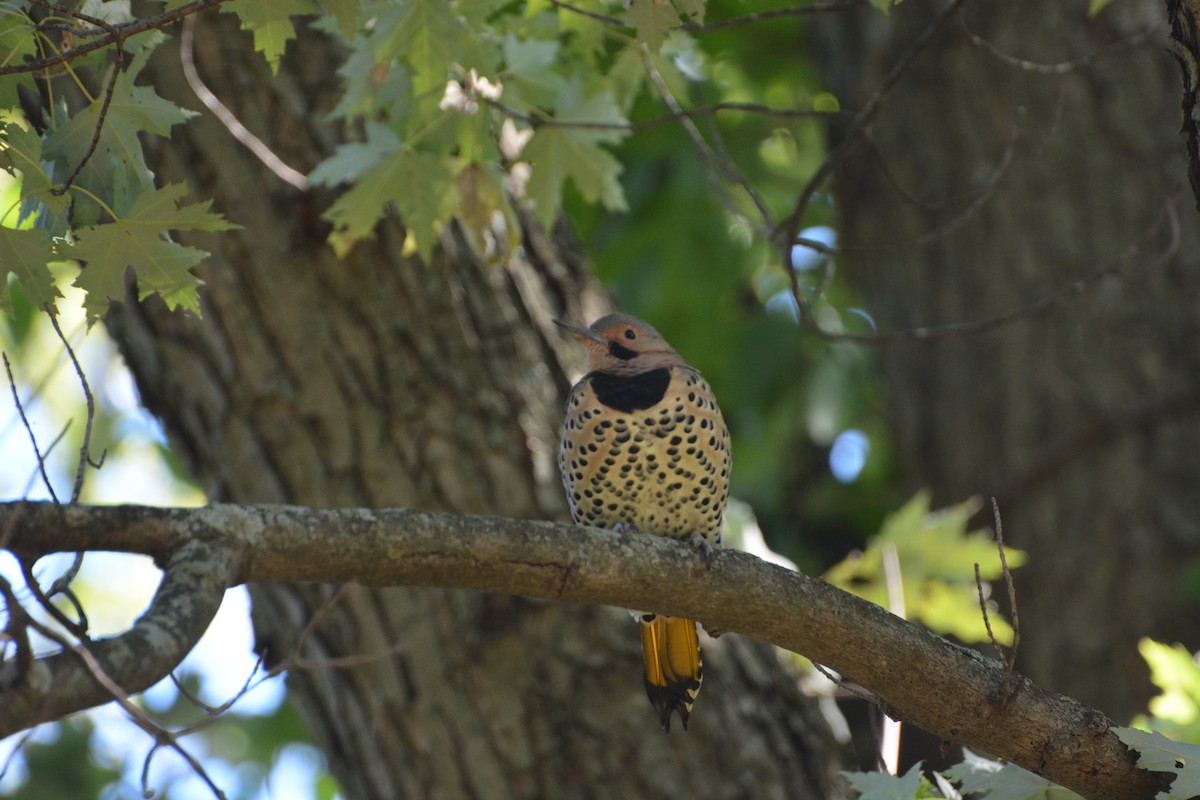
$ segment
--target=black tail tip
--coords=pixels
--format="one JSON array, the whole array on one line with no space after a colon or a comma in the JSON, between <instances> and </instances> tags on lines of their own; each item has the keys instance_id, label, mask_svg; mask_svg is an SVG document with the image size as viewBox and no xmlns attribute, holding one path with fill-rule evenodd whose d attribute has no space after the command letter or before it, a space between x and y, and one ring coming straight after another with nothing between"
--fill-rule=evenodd
<instances>
[{"instance_id":1,"label":"black tail tip","mask_svg":"<svg viewBox=\"0 0 1200 800\"><path fill-rule=\"evenodd\" d=\"M687 731L690 714L689 705L679 694L666 687L656 687L646 683L646 690L651 703L659 714L660 722L665 733L670 734L672 714L677 712L684 731Z\"/></svg>"}]
</instances>

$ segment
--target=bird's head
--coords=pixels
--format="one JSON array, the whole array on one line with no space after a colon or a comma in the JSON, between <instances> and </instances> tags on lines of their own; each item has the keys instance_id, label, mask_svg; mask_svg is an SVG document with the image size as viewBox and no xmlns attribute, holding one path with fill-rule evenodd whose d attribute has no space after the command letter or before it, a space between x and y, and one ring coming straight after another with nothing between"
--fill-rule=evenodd
<instances>
[{"instance_id":1,"label":"bird's head","mask_svg":"<svg viewBox=\"0 0 1200 800\"><path fill-rule=\"evenodd\" d=\"M573 334L584 347L588 362L588 371L631 374L667 366L681 365L685 362L652 326L634 317L622 314L610 314L599 319L588 327L570 321L555 319L555 324Z\"/></svg>"}]
</instances>

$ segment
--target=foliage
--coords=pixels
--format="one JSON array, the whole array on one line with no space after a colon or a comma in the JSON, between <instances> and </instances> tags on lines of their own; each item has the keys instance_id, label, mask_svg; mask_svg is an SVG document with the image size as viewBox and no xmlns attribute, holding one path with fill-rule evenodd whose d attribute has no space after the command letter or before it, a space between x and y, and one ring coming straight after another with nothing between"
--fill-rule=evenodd
<instances>
[{"instance_id":1,"label":"foliage","mask_svg":"<svg viewBox=\"0 0 1200 800\"><path fill-rule=\"evenodd\" d=\"M457 217L480 242L497 235L515 236L518 228L510 198L529 207L543 226L553 223L565 197L617 212L629 208L623 161L610 150L628 139L636 124L660 119L662 103L684 110L710 101L704 94L716 90L718 103L780 97L815 115L817 92L808 78L770 77L762 96L743 62L763 52L751 48L715 63L709 54L734 40L720 30L705 35L706 0L626 3L598 0L566 5L542 0L523 5L487 0L440 0L253 3L231 0L220 7L237 15L273 70L277 70L301 18L326 15L316 23L347 42L348 56L339 70L345 91L333 117L362 127L363 139L345 143L311 174L314 184L354 183L324 215L333 226L330 242L341 252L363 238L389 206L397 205L408 227L409 246L428 259L443 224ZM143 295L159 294L172 306L196 311L196 279L185 277L202 252L172 247L170 217L137 224L138 237L100 227L108 235L103 262L93 270L91 247L74 236L82 228L127 224L130 211L143 208L155 187L142 153L142 136L164 137L190 115L137 81L149 55L166 37L154 31L123 39L121 48L91 48L46 79L35 79L32 70L0 75L0 98L11 120L0 133L4 149L0 165L23 178L22 216L34 220L34 233L5 234L6 265L35 306L53 305L58 297L47 263L72 259L96 274L77 281L88 293L89 319L95 320L115 293L121 263L133 267ZM820 147L812 119L767 115L726 125L721 133L744 139L747 152L761 151L763 163L744 167L750 180L722 193L733 222L754 208L746 186L759 184L767 205L779 212ZM5 64L70 50L71 41L36 19L29 3L17 3L0 12L0 58ZM109 25L132 23L128 4L87 5ZM230 224L198 205L189 230L226 231ZM20 123L19 93L42 96L34 118ZM743 224L740 234L758 242L754 262L762 263L767 231ZM760 42L791 53L793 40L775 35ZM119 52L124 68L115 71L111 59ZM508 221L497 231L494 211ZM184 5L169 1L168 12Z\"/></svg>"},{"instance_id":2,"label":"foliage","mask_svg":"<svg viewBox=\"0 0 1200 800\"><path fill-rule=\"evenodd\" d=\"M972 500L934 512L929 511L930 499L928 492L920 492L886 520L880 533L863 552L854 554L829 570L825 577L829 582L888 608L888 578L885 563L889 549L893 551L899 564L904 606L907 615L937 632L951 634L966 642L984 642L988 640L978 603L978 590L974 578L976 564L983 581L1001 578L1002 570L996 547L987 530L967 531L967 522L979 509L979 500ZM989 614L992 630L999 642L1011 644L1013 629L996 614ZM1006 548L1005 553L1010 569L1019 566L1026 560L1023 551Z\"/></svg>"},{"instance_id":3,"label":"foliage","mask_svg":"<svg viewBox=\"0 0 1200 800\"><path fill-rule=\"evenodd\" d=\"M959 800L968 795L985 800L1081 800L1079 795L1056 785L1016 765L999 762L981 757L964 749L964 760L941 773L931 772L936 785L922 773L922 766L919 761L902 777L879 773L843 773L855 791L859 792L859 800L925 800L929 798L949 798Z\"/></svg>"},{"instance_id":4,"label":"foliage","mask_svg":"<svg viewBox=\"0 0 1200 800\"><path fill-rule=\"evenodd\" d=\"M1167 800L1171 798L1193 798L1200 795L1200 745L1176 742L1157 732L1146 732L1131 728L1117 728L1115 732L1122 742L1138 753L1138 766L1153 771L1175 773L1169 792L1160 792L1157 800Z\"/></svg>"},{"instance_id":5,"label":"foliage","mask_svg":"<svg viewBox=\"0 0 1200 800\"><path fill-rule=\"evenodd\" d=\"M1169 646L1144 637L1139 643L1139 651L1149 666L1152 681L1162 692L1149 702L1150 716L1140 716L1134 720L1134 727L1159 732L1180 741L1200 743L1200 668L1194 655L1180 644Z\"/></svg>"},{"instance_id":6,"label":"foliage","mask_svg":"<svg viewBox=\"0 0 1200 800\"><path fill-rule=\"evenodd\" d=\"M1134 727L1118 727L1113 730L1120 740L1138 754L1138 765L1144 769L1176 774L1168 792L1159 792L1158 800L1184 799L1200 796L1200 716L1200 665L1195 656L1180 645L1169 646L1144 638L1138 646L1151 671L1152 680L1163 692L1150 701L1151 716L1141 716L1134 720ZM1015 765L988 760L964 749L964 761L933 777L954 780L962 795L977 794L984 800L1070 800L1079 796ZM904 777L875 773L847 773L848 780L863 799L921 800L928 797L956 797L948 792L936 793L916 764Z\"/></svg>"}]
</instances>

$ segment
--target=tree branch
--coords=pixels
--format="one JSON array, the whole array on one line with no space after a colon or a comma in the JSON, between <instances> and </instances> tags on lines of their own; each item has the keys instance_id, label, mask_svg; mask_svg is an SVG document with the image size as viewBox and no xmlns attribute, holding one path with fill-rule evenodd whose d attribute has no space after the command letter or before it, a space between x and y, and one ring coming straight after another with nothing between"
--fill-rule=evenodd
<instances>
[{"instance_id":1,"label":"tree branch","mask_svg":"<svg viewBox=\"0 0 1200 800\"><path fill-rule=\"evenodd\" d=\"M107 672L133 693L154 682L145 671L147 626L189 631L155 647L180 658L206 625L225 586L248 581L352 581L375 586L431 586L503 592L561 601L633 607L698 619L711 628L754 636L833 668L878 695L886 712L951 741L1001 756L1093 799L1151 798L1166 786L1169 776L1139 770L1101 712L1040 688L1018 674L1012 675L1013 696L1004 702L1004 667L827 584L738 551L719 551L709 568L692 548L664 538L611 532L562 524L399 510L321 510L296 507L216 505L200 509L64 506L41 503L0 503L0 529L12 532L6 547L26 559L61 551L102 550L152 555L167 572L153 606L127 635L90 645ZM108 699L71 654L57 654L37 661L45 676L0 694L0 736Z\"/></svg>"},{"instance_id":2,"label":"tree branch","mask_svg":"<svg viewBox=\"0 0 1200 800\"><path fill-rule=\"evenodd\" d=\"M162 562L164 577L148 609L125 634L113 638L80 642L71 648L37 659L26 675L20 675L15 662L0 664L0 701L5 713L0 716L0 738L41 723L113 700L114 695L94 673L97 668L130 695L143 691L168 675L196 644L212 620L233 577L231 553L218 544L197 538L182 540ZM31 507L8 503L1 514L7 522L14 512L23 516ZM100 540L87 550L106 549Z\"/></svg>"}]
</instances>

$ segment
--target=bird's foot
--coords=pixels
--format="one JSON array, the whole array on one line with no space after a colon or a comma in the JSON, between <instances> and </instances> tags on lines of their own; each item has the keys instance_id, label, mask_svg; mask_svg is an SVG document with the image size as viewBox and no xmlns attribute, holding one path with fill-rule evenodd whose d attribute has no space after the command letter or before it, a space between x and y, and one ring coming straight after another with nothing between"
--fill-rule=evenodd
<instances>
[{"instance_id":1,"label":"bird's foot","mask_svg":"<svg viewBox=\"0 0 1200 800\"><path fill-rule=\"evenodd\" d=\"M711 542L704 535L697 533L693 533L687 537L686 541L700 552L700 554L707 567L711 568L715 559L716 550Z\"/></svg>"}]
</instances>

